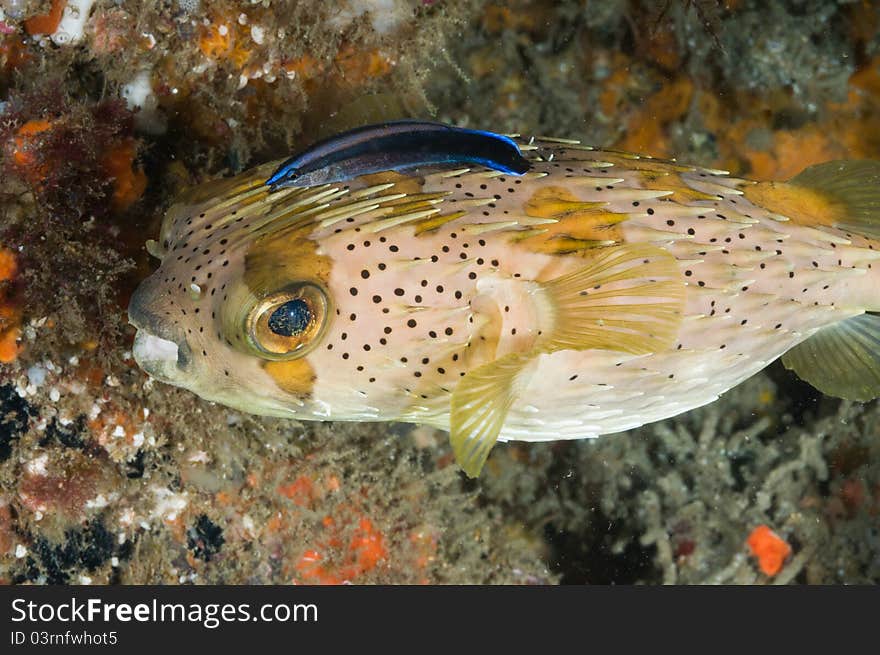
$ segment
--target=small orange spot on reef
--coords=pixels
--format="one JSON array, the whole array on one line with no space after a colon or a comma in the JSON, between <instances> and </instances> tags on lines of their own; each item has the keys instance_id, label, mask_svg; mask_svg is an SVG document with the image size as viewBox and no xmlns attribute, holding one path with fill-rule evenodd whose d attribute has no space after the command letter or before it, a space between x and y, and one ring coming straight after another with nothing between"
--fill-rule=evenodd
<instances>
[{"instance_id":1,"label":"small orange spot on reef","mask_svg":"<svg viewBox=\"0 0 880 655\"><path fill-rule=\"evenodd\" d=\"M308 79L316 76L323 70L323 66L311 56L305 54L300 57L284 64L284 68L287 73L291 73L303 79Z\"/></svg>"},{"instance_id":2,"label":"small orange spot on reef","mask_svg":"<svg viewBox=\"0 0 880 655\"><path fill-rule=\"evenodd\" d=\"M113 179L113 187L112 204L115 209L121 211L125 210L141 197L146 187L147 179L143 171L134 167L135 150L135 144L133 140L128 140L109 149L102 158L102 166L107 175Z\"/></svg>"},{"instance_id":3,"label":"small orange spot on reef","mask_svg":"<svg viewBox=\"0 0 880 655\"><path fill-rule=\"evenodd\" d=\"M203 31L199 41L199 48L205 56L213 59L223 57L231 50L232 37L227 25L212 25L206 27Z\"/></svg>"},{"instance_id":4,"label":"small orange spot on reef","mask_svg":"<svg viewBox=\"0 0 880 655\"><path fill-rule=\"evenodd\" d=\"M753 555L757 558L760 570L767 576L775 576L782 568L786 558L791 554L791 547L766 525L760 525L753 530L747 539L747 543Z\"/></svg>"},{"instance_id":5,"label":"small orange spot on reef","mask_svg":"<svg viewBox=\"0 0 880 655\"><path fill-rule=\"evenodd\" d=\"M21 316L19 306L12 297L11 286L17 272L17 264L14 254L9 250L0 248L0 363L10 363L16 359L21 349L18 340L21 334L20 327L20 320Z\"/></svg>"},{"instance_id":6,"label":"small orange spot on reef","mask_svg":"<svg viewBox=\"0 0 880 655\"><path fill-rule=\"evenodd\" d=\"M324 558L320 552L313 549L309 549L304 552L298 561L295 568L305 583L310 584L335 585L342 584L346 579L336 574L327 567L321 563ZM293 582L297 583L298 579Z\"/></svg>"},{"instance_id":7,"label":"small orange spot on reef","mask_svg":"<svg viewBox=\"0 0 880 655\"><path fill-rule=\"evenodd\" d=\"M12 71L22 66L31 56L24 42L24 39L15 35L6 35L0 42L0 72Z\"/></svg>"},{"instance_id":8,"label":"small orange spot on reef","mask_svg":"<svg viewBox=\"0 0 880 655\"><path fill-rule=\"evenodd\" d=\"M0 363L11 363L16 359L20 351L20 346L18 342L20 335L20 329L18 326L3 330L0 334ZM0 310L0 324L5 320L1 309Z\"/></svg>"},{"instance_id":9,"label":"small orange spot on reef","mask_svg":"<svg viewBox=\"0 0 880 655\"><path fill-rule=\"evenodd\" d=\"M120 439L125 439L124 443L131 445L134 443L134 436L138 431L138 425L132 417L120 408L109 407L95 418L88 421L87 425L99 444L105 446Z\"/></svg>"},{"instance_id":10,"label":"small orange spot on reef","mask_svg":"<svg viewBox=\"0 0 880 655\"><path fill-rule=\"evenodd\" d=\"M278 492L282 495L290 499L294 504L304 507L309 505L314 497L314 492L312 480L307 476L303 475L287 485L279 485Z\"/></svg>"},{"instance_id":11,"label":"small orange spot on reef","mask_svg":"<svg viewBox=\"0 0 880 655\"><path fill-rule=\"evenodd\" d=\"M341 49L334 61L342 77L350 83L359 84L385 75L391 71L393 63L380 49L366 52L358 50L351 46L346 46Z\"/></svg>"},{"instance_id":12,"label":"small orange spot on reef","mask_svg":"<svg viewBox=\"0 0 880 655\"><path fill-rule=\"evenodd\" d=\"M36 119L24 123L16 132L12 142L11 158L16 167L21 170L25 178L33 184L39 183L45 177L45 167L37 164L36 150L38 146L38 135L50 129L52 125L50 121L42 119Z\"/></svg>"},{"instance_id":13,"label":"small orange spot on reef","mask_svg":"<svg viewBox=\"0 0 880 655\"><path fill-rule=\"evenodd\" d=\"M199 48L204 55L210 59L219 60L228 60L235 67L240 69L251 59L251 51L246 48L239 32L237 21L231 18L227 20L219 19L204 28L201 33L199 41Z\"/></svg>"},{"instance_id":14,"label":"small orange spot on reef","mask_svg":"<svg viewBox=\"0 0 880 655\"><path fill-rule=\"evenodd\" d=\"M11 251L4 249L0 249L0 282L11 280L16 274L18 269L16 259L14 255Z\"/></svg>"},{"instance_id":15,"label":"small orange spot on reef","mask_svg":"<svg viewBox=\"0 0 880 655\"><path fill-rule=\"evenodd\" d=\"M67 5L67 0L53 0L50 10L47 14L34 16L25 21L25 29L28 34L33 35L47 35L54 34L60 24L63 14L63 12Z\"/></svg>"},{"instance_id":16,"label":"small orange spot on reef","mask_svg":"<svg viewBox=\"0 0 880 655\"><path fill-rule=\"evenodd\" d=\"M369 519L364 518L359 521L359 529L353 538L349 550L356 555L359 571L368 571L375 567L379 562L386 559L387 555L382 534L377 530Z\"/></svg>"},{"instance_id":17,"label":"small orange spot on reef","mask_svg":"<svg viewBox=\"0 0 880 655\"><path fill-rule=\"evenodd\" d=\"M339 521L333 516L325 516L322 521L324 537L315 548L308 549L302 553L295 565L298 576L296 581L312 584L339 584L355 580L360 576L373 570L382 562L388 560L388 555L383 534L375 526L372 521L357 510L349 508L344 510L338 515ZM351 540L345 541L346 526L351 526L352 519L357 521L354 528L350 530ZM327 557L332 552L336 557Z\"/></svg>"},{"instance_id":18,"label":"small orange spot on reef","mask_svg":"<svg viewBox=\"0 0 880 655\"><path fill-rule=\"evenodd\" d=\"M267 530L271 533L279 533L284 526L284 522L283 518L279 512L267 521L266 526Z\"/></svg>"},{"instance_id":19,"label":"small orange spot on reef","mask_svg":"<svg viewBox=\"0 0 880 655\"><path fill-rule=\"evenodd\" d=\"M224 491L220 491L215 494L215 500L219 506L229 506L233 503L235 499L233 495L228 492Z\"/></svg>"}]
</instances>

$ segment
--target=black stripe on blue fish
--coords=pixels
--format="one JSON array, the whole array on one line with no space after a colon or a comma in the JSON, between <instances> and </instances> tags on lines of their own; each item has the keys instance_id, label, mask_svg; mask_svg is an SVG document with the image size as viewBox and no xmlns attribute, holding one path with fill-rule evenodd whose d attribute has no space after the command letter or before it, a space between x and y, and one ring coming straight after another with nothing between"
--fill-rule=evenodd
<instances>
[{"instance_id":1,"label":"black stripe on blue fish","mask_svg":"<svg viewBox=\"0 0 880 655\"><path fill-rule=\"evenodd\" d=\"M265 183L271 187L280 188L292 186L303 187L348 180L363 175L385 171L437 165L479 165L511 175L517 176L526 173L530 167L529 161L523 157L517 145L510 138L490 132L455 127L440 123L419 121L396 121L357 128L321 141L284 162Z\"/></svg>"}]
</instances>

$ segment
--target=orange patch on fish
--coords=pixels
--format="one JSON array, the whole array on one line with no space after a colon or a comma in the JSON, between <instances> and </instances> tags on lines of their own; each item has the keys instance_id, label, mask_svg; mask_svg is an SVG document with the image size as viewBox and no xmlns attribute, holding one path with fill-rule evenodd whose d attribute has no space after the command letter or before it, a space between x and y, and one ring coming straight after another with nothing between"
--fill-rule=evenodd
<instances>
[{"instance_id":1,"label":"orange patch on fish","mask_svg":"<svg viewBox=\"0 0 880 655\"><path fill-rule=\"evenodd\" d=\"M707 200L711 201L718 200L718 195L701 192L693 188L682 180L679 173L664 171L646 171L641 174L642 187L646 189L671 192L667 197L675 202L684 204L699 200Z\"/></svg>"},{"instance_id":2,"label":"orange patch on fish","mask_svg":"<svg viewBox=\"0 0 880 655\"><path fill-rule=\"evenodd\" d=\"M555 253L573 252L598 245L604 241L606 245L622 241L622 235L615 226L628 218L629 214L605 211L606 202L583 202L567 188L558 186L549 186L539 189L522 207L529 217L552 219L556 221L540 227L520 242L536 252Z\"/></svg>"},{"instance_id":3,"label":"orange patch on fish","mask_svg":"<svg viewBox=\"0 0 880 655\"><path fill-rule=\"evenodd\" d=\"M763 207L772 212L786 216L795 224L810 226L833 226L845 218L845 206L818 190L807 188L784 182L761 182L756 184L744 187L744 196L753 203Z\"/></svg>"},{"instance_id":4,"label":"orange patch on fish","mask_svg":"<svg viewBox=\"0 0 880 655\"><path fill-rule=\"evenodd\" d=\"M293 227L256 242L248 252L246 262L245 281L251 289L260 288L265 281L276 279L303 280L317 280L327 283L332 265L330 259L318 253L318 244L308 237L314 226L307 225Z\"/></svg>"},{"instance_id":5,"label":"orange patch on fish","mask_svg":"<svg viewBox=\"0 0 880 655\"><path fill-rule=\"evenodd\" d=\"M264 369L273 379L281 389L301 399L307 398L311 395L316 377L314 370L305 357L288 361L269 361L264 364Z\"/></svg>"}]
</instances>

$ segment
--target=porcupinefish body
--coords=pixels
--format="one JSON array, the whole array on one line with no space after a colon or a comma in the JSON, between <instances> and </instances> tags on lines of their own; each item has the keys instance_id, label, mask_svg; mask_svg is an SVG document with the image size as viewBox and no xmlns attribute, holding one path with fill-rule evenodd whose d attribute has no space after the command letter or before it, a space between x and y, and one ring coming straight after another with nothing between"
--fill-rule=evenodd
<instances>
[{"instance_id":1,"label":"porcupinefish body","mask_svg":"<svg viewBox=\"0 0 880 655\"><path fill-rule=\"evenodd\" d=\"M163 263L138 289L130 303L130 319L138 329L133 354L153 377L246 412L314 420L407 421L449 430L457 460L468 475L477 475L495 441L574 439L622 431L706 404L782 355L786 365L823 392L860 401L880 396L880 316L880 193L880 163L862 161L834 162L813 167L788 182L760 183L729 177L724 172L590 147L562 139L515 138L529 169L525 174L452 160L409 169L369 172L315 186L272 186L266 180L283 178L277 161L191 190L168 210L155 251Z\"/></svg>"}]
</instances>

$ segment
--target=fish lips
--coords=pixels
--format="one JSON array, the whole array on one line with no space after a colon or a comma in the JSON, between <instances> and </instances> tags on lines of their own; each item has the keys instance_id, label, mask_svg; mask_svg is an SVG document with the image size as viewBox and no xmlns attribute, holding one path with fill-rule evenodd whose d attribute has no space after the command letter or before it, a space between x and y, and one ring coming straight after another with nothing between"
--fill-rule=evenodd
<instances>
[{"instance_id":1,"label":"fish lips","mask_svg":"<svg viewBox=\"0 0 880 655\"><path fill-rule=\"evenodd\" d=\"M145 308L144 297L148 295L143 285L135 291L128 308L129 322L138 329L133 346L132 353L137 364L151 376L164 382L180 384L192 360L191 350L181 330L169 325Z\"/></svg>"},{"instance_id":2,"label":"fish lips","mask_svg":"<svg viewBox=\"0 0 880 655\"><path fill-rule=\"evenodd\" d=\"M154 335L140 328L136 335L132 351L133 356L138 365L152 377L164 382L179 384L188 361L189 348L185 343L181 344Z\"/></svg>"}]
</instances>

